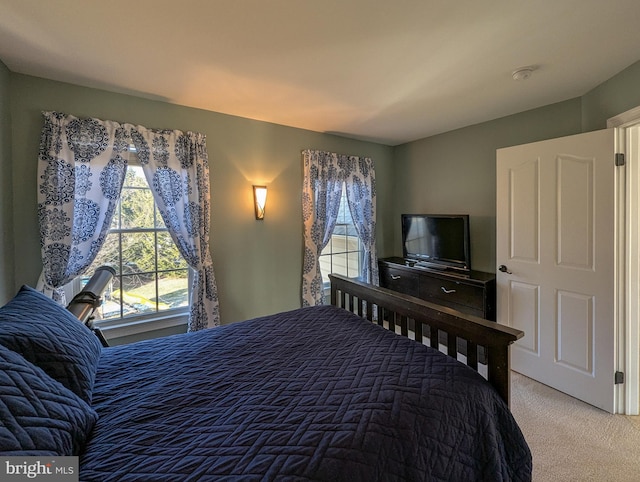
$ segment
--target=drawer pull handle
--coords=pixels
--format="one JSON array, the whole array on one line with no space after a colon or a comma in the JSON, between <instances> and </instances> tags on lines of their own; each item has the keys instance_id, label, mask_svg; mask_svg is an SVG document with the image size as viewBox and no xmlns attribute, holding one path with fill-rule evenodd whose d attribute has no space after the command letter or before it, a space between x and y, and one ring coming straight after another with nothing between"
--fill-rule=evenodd
<instances>
[{"instance_id":1,"label":"drawer pull handle","mask_svg":"<svg viewBox=\"0 0 640 482\"><path fill-rule=\"evenodd\" d=\"M391 279L393 280L397 280L401 278L401 276L399 275L391 275Z\"/></svg>"},{"instance_id":2,"label":"drawer pull handle","mask_svg":"<svg viewBox=\"0 0 640 482\"><path fill-rule=\"evenodd\" d=\"M444 287L441 287L441 289L445 294L449 294L454 293L457 291L454 289L448 290Z\"/></svg>"}]
</instances>

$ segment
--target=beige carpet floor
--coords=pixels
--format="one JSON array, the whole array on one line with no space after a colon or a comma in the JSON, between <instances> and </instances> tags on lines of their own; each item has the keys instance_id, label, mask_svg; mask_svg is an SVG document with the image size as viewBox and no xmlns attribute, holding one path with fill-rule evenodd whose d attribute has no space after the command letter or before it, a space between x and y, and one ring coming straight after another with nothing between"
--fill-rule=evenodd
<instances>
[{"instance_id":1,"label":"beige carpet floor","mask_svg":"<svg viewBox=\"0 0 640 482\"><path fill-rule=\"evenodd\" d=\"M519 374L512 373L512 398L511 409L530 447L533 458L533 482L562 481L590 481L607 482L640 481L640 418L621 415L612 415Z\"/></svg>"}]
</instances>

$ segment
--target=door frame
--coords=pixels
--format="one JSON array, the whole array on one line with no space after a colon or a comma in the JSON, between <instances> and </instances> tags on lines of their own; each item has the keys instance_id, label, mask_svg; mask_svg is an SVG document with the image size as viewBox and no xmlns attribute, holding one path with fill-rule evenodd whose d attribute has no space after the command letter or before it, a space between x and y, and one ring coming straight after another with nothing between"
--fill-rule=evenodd
<instances>
[{"instance_id":1,"label":"door frame","mask_svg":"<svg viewBox=\"0 0 640 482\"><path fill-rule=\"evenodd\" d=\"M625 169L617 169L618 198L620 235L617 251L618 277L619 294L618 298L617 355L616 364L624 374L624 383L615 386L616 413L637 416L640 412L640 237L640 106L608 119L607 128L617 128L617 142L619 150L625 154Z\"/></svg>"}]
</instances>

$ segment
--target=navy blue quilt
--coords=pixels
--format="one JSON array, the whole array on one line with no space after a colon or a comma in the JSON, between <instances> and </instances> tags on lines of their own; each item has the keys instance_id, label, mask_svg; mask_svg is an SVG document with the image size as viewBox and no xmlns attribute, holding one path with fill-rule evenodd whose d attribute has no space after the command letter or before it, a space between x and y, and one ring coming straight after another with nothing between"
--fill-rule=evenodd
<instances>
[{"instance_id":1,"label":"navy blue quilt","mask_svg":"<svg viewBox=\"0 0 640 482\"><path fill-rule=\"evenodd\" d=\"M480 375L458 362L430 348L390 332L336 307L326 306L297 310L208 330L105 349L101 357L93 393L93 406L99 417L81 460L80 481L299 481L527 481L531 479L531 454L521 433L504 402Z\"/></svg>"}]
</instances>

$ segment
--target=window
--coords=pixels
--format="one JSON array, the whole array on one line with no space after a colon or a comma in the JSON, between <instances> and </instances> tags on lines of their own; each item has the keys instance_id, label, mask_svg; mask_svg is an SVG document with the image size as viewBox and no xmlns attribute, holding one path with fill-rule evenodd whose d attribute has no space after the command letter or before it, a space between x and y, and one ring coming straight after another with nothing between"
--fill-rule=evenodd
<instances>
[{"instance_id":1,"label":"window","mask_svg":"<svg viewBox=\"0 0 640 482\"><path fill-rule=\"evenodd\" d=\"M142 317L148 318L175 311L186 312L189 302L189 279L190 269L175 245L159 213L141 167L130 163L128 168L119 203L106 240L100 252L81 280L82 286L86 283L97 267L110 264L116 271L116 275L110 283L103 296L103 305L96 311L97 319L117 321Z\"/></svg>"},{"instance_id":2,"label":"window","mask_svg":"<svg viewBox=\"0 0 640 482\"><path fill-rule=\"evenodd\" d=\"M362 245L357 234L348 205L346 191L346 187L343 183L343 187L338 217L331 239L320 255L319 259L324 285L329 286L329 273L338 274L353 278L360 278L363 253Z\"/></svg>"}]
</instances>

